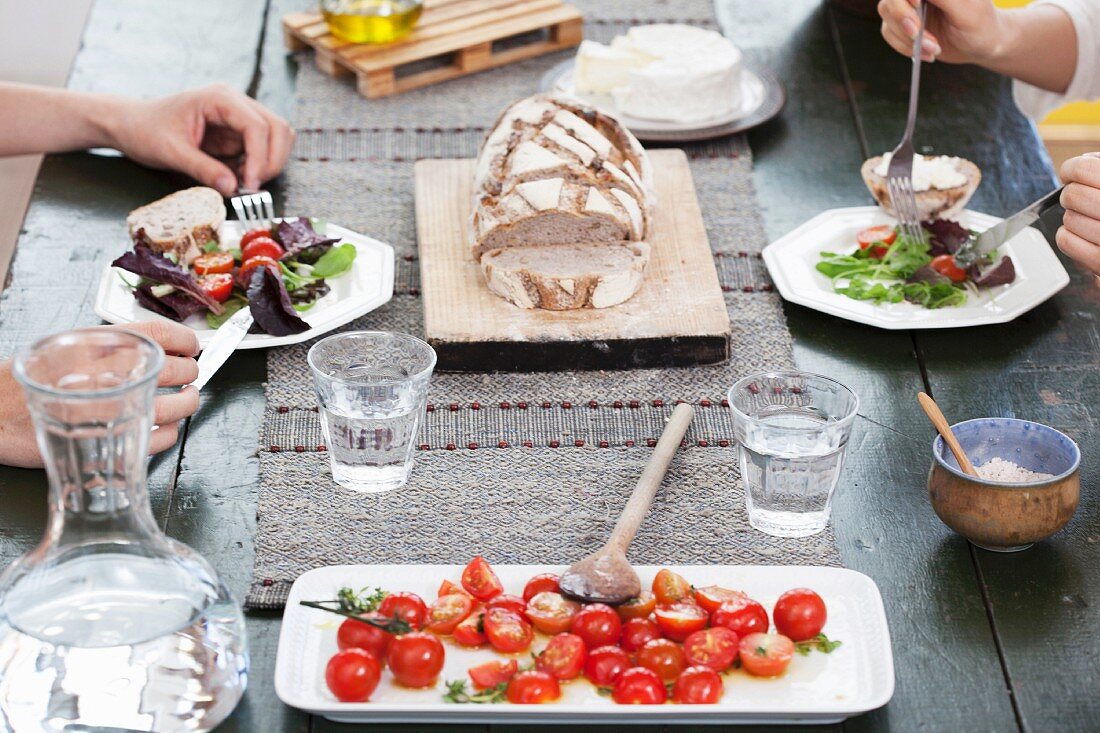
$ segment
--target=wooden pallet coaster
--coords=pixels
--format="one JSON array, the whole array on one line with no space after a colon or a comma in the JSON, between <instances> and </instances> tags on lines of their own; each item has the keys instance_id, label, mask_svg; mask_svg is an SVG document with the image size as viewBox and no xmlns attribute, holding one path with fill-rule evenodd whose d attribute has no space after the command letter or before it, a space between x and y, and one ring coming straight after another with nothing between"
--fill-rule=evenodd
<instances>
[{"instance_id":1,"label":"wooden pallet coaster","mask_svg":"<svg viewBox=\"0 0 1100 733\"><path fill-rule=\"evenodd\" d=\"M356 44L341 40L332 35L319 12L296 12L283 16L284 41L290 51L313 48L317 67L331 76L356 74L359 92L368 99L383 97L578 45L583 38L582 15L577 9L558 0L426 0L420 21L408 36L388 44ZM517 36L543 30L546 34L530 41L504 47L494 43ZM409 65L427 60L449 57L449 63L433 68L409 70Z\"/></svg>"}]
</instances>

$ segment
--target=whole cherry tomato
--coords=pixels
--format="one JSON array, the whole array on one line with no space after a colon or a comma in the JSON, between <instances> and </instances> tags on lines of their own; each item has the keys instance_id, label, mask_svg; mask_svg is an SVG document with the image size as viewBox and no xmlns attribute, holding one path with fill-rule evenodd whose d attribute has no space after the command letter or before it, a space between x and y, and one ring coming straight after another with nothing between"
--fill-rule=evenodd
<instances>
[{"instance_id":1,"label":"whole cherry tomato","mask_svg":"<svg viewBox=\"0 0 1100 733\"><path fill-rule=\"evenodd\" d=\"M656 639L647 643L637 654L637 664L653 671L665 682L672 683L687 666L684 653L681 647L672 641L665 639Z\"/></svg>"},{"instance_id":2,"label":"whole cherry tomato","mask_svg":"<svg viewBox=\"0 0 1100 733\"><path fill-rule=\"evenodd\" d=\"M575 617L580 610L580 604L567 599L559 593L551 591L545 591L537 594L531 598L527 605L525 613L527 617L536 628L543 633L554 634L569 630Z\"/></svg>"},{"instance_id":3,"label":"whole cherry tomato","mask_svg":"<svg viewBox=\"0 0 1100 733\"><path fill-rule=\"evenodd\" d=\"M535 665L538 670L549 674L559 680L569 680L578 676L584 667L588 655L584 642L580 637L570 633L562 633L553 637L544 649L535 659Z\"/></svg>"},{"instance_id":4,"label":"whole cherry tomato","mask_svg":"<svg viewBox=\"0 0 1100 733\"><path fill-rule=\"evenodd\" d=\"M574 616L571 627L572 632L583 639L588 648L592 649L597 647L617 644L621 631L621 621L614 609L607 605L600 603L594 603L585 606Z\"/></svg>"},{"instance_id":5,"label":"whole cherry tomato","mask_svg":"<svg viewBox=\"0 0 1100 733\"><path fill-rule=\"evenodd\" d=\"M391 644L388 652L387 659L391 671L396 681L403 686L414 688L428 687L434 685L443 667L445 659L444 647L438 638L431 634L423 632L412 632L404 635L397 636Z\"/></svg>"},{"instance_id":6,"label":"whole cherry tomato","mask_svg":"<svg viewBox=\"0 0 1100 733\"><path fill-rule=\"evenodd\" d=\"M672 604L692 597L693 593L692 587L688 581L678 574L666 568L659 571L653 580L652 589L658 604Z\"/></svg>"},{"instance_id":7,"label":"whole cherry tomato","mask_svg":"<svg viewBox=\"0 0 1100 733\"><path fill-rule=\"evenodd\" d=\"M777 634L753 633L741 639L739 650L742 667L753 676L774 677L780 675L787 669L794 652L794 644L788 637Z\"/></svg>"},{"instance_id":8,"label":"whole cherry tomato","mask_svg":"<svg viewBox=\"0 0 1100 733\"><path fill-rule=\"evenodd\" d=\"M232 276L229 274L222 273L202 276L198 278L198 282L201 288L205 293L216 301L224 303L229 299L232 294L234 283Z\"/></svg>"},{"instance_id":9,"label":"whole cherry tomato","mask_svg":"<svg viewBox=\"0 0 1100 733\"><path fill-rule=\"evenodd\" d=\"M487 640L484 630L484 611L475 611L457 625L452 633L456 643L468 647L476 647L485 644Z\"/></svg>"},{"instance_id":10,"label":"whole cherry tomato","mask_svg":"<svg viewBox=\"0 0 1100 733\"><path fill-rule=\"evenodd\" d=\"M368 651L378 660L385 660L388 649L393 639L392 634L376 626L364 622L349 618L340 625L337 634L337 644L339 649L359 648ZM363 614L362 618L369 618L381 621L389 620L380 613L376 611Z\"/></svg>"},{"instance_id":11,"label":"whole cherry tomato","mask_svg":"<svg viewBox=\"0 0 1100 733\"><path fill-rule=\"evenodd\" d=\"M468 669L468 674L475 688L479 690L487 689L508 681L515 675L518 669L518 662L514 659L505 660L491 660L480 665Z\"/></svg>"},{"instance_id":12,"label":"whole cherry tomato","mask_svg":"<svg viewBox=\"0 0 1100 733\"><path fill-rule=\"evenodd\" d=\"M381 667L373 655L364 649L350 648L336 653L326 665L325 677L327 686L337 699L344 702L365 702L376 688L381 674Z\"/></svg>"},{"instance_id":13,"label":"whole cherry tomato","mask_svg":"<svg viewBox=\"0 0 1100 733\"><path fill-rule=\"evenodd\" d=\"M737 600L747 598L746 594L740 591L732 590L713 585L702 588L695 589L695 599L698 605L704 608L708 613L713 613L724 602Z\"/></svg>"},{"instance_id":14,"label":"whole cherry tomato","mask_svg":"<svg viewBox=\"0 0 1100 733\"><path fill-rule=\"evenodd\" d=\"M639 666L622 671L615 681L612 693L613 700L619 704L663 704L668 698L666 687L660 678L651 670Z\"/></svg>"},{"instance_id":15,"label":"whole cherry tomato","mask_svg":"<svg viewBox=\"0 0 1100 733\"><path fill-rule=\"evenodd\" d=\"M534 576L529 580L525 586L522 594L525 601L529 602L535 595L544 592L550 592L557 593L560 591L559 582L559 576L551 573L547 573Z\"/></svg>"},{"instance_id":16,"label":"whole cherry tomato","mask_svg":"<svg viewBox=\"0 0 1100 733\"><path fill-rule=\"evenodd\" d=\"M708 667L694 666L687 669L679 676L673 686L672 697L673 701L680 704L714 704L719 702L722 696L724 687L722 680L718 673Z\"/></svg>"},{"instance_id":17,"label":"whole cherry tomato","mask_svg":"<svg viewBox=\"0 0 1100 733\"><path fill-rule=\"evenodd\" d=\"M560 698L561 694L560 686L557 679L547 673L535 670L529 670L515 675L508 684L506 695L509 702L516 704L537 704L551 702Z\"/></svg>"},{"instance_id":18,"label":"whole cherry tomato","mask_svg":"<svg viewBox=\"0 0 1100 733\"><path fill-rule=\"evenodd\" d=\"M234 258L230 253L218 250L203 254L195 258L192 262L192 266L197 275L223 274L231 272L235 264Z\"/></svg>"},{"instance_id":19,"label":"whole cherry tomato","mask_svg":"<svg viewBox=\"0 0 1100 733\"><path fill-rule=\"evenodd\" d=\"M427 606L418 594L407 592L395 592L387 595L382 601L378 608L379 612L383 615L392 618L398 618L406 622L414 630L418 630L423 626L427 613Z\"/></svg>"},{"instance_id":20,"label":"whole cherry tomato","mask_svg":"<svg viewBox=\"0 0 1100 733\"><path fill-rule=\"evenodd\" d=\"M635 618L648 618L654 611L657 603L656 598L652 592L644 589L638 596L616 607L616 610L623 621Z\"/></svg>"},{"instance_id":21,"label":"whole cherry tomato","mask_svg":"<svg viewBox=\"0 0 1100 733\"><path fill-rule=\"evenodd\" d=\"M696 666L705 666L717 672L722 672L731 666L737 658L738 652L739 638L736 633L724 627L715 627L694 632L684 641L683 649L685 658L689 665Z\"/></svg>"},{"instance_id":22,"label":"whole cherry tomato","mask_svg":"<svg viewBox=\"0 0 1100 733\"><path fill-rule=\"evenodd\" d=\"M503 587L499 579L487 561L482 556L476 556L463 571L461 580L463 588L475 598L481 601L487 601L503 591Z\"/></svg>"},{"instance_id":23,"label":"whole cherry tomato","mask_svg":"<svg viewBox=\"0 0 1100 733\"><path fill-rule=\"evenodd\" d=\"M808 640L820 633L827 619L827 613L825 603L817 593L810 589L799 588L784 592L777 601L773 610L773 619L777 631L796 642Z\"/></svg>"},{"instance_id":24,"label":"whole cherry tomato","mask_svg":"<svg viewBox=\"0 0 1100 733\"><path fill-rule=\"evenodd\" d=\"M465 620L473 611L474 603L470 596L464 593L462 594L450 594L437 599L428 610L425 622L425 629L437 634L449 634L453 633L458 624Z\"/></svg>"},{"instance_id":25,"label":"whole cherry tomato","mask_svg":"<svg viewBox=\"0 0 1100 733\"><path fill-rule=\"evenodd\" d=\"M603 646L589 652L584 665L584 673L586 678L598 687L610 687L618 676L625 670L631 667L630 657L622 648L615 646Z\"/></svg>"},{"instance_id":26,"label":"whole cherry tomato","mask_svg":"<svg viewBox=\"0 0 1100 733\"><path fill-rule=\"evenodd\" d=\"M510 594L502 593L492 598L486 605L488 609L499 608L505 608L514 612L522 616L526 612L527 604L521 597Z\"/></svg>"},{"instance_id":27,"label":"whole cherry tomato","mask_svg":"<svg viewBox=\"0 0 1100 733\"><path fill-rule=\"evenodd\" d=\"M628 620L623 624L620 639L620 645L626 652L635 652L642 648L647 642L661 637L660 629L655 622L647 618L633 618Z\"/></svg>"},{"instance_id":28,"label":"whole cherry tomato","mask_svg":"<svg viewBox=\"0 0 1100 733\"><path fill-rule=\"evenodd\" d=\"M279 244L269 237L260 236L252 239L241 246L242 256L242 260L247 260L257 256L266 256L278 260L285 254L284 250Z\"/></svg>"},{"instance_id":29,"label":"whole cherry tomato","mask_svg":"<svg viewBox=\"0 0 1100 733\"><path fill-rule=\"evenodd\" d=\"M712 626L720 626L728 628L733 631L741 638L752 633L767 632L769 628L768 614L762 605L747 597L725 602L715 611L711 615L710 622Z\"/></svg>"},{"instance_id":30,"label":"whole cherry tomato","mask_svg":"<svg viewBox=\"0 0 1100 733\"><path fill-rule=\"evenodd\" d=\"M708 615L705 610L693 602L676 602L669 605L659 606L655 612L656 621L664 636L674 641L683 641L690 634L706 627L708 622Z\"/></svg>"},{"instance_id":31,"label":"whole cherry tomato","mask_svg":"<svg viewBox=\"0 0 1100 733\"><path fill-rule=\"evenodd\" d=\"M484 629L486 637L495 650L505 653L513 653L525 651L529 648L534 636L532 626L523 616L505 608L495 608L486 611L484 619Z\"/></svg>"}]
</instances>

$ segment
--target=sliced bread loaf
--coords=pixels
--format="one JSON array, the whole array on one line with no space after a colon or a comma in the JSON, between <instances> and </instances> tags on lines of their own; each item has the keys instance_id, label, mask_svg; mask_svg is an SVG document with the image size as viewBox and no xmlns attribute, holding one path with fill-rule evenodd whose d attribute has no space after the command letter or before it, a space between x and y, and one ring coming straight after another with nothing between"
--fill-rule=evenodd
<instances>
[{"instance_id":1,"label":"sliced bread loaf","mask_svg":"<svg viewBox=\"0 0 1100 733\"><path fill-rule=\"evenodd\" d=\"M634 295L641 286L650 254L649 244L640 241L617 244L600 243L539 246L515 246L490 250L481 259L482 272L491 291L521 308L539 308L551 310L566 310L584 308L604 308L620 304Z\"/></svg>"},{"instance_id":2,"label":"sliced bread loaf","mask_svg":"<svg viewBox=\"0 0 1100 733\"><path fill-rule=\"evenodd\" d=\"M173 253L180 265L185 267L202 253L202 247L209 241L218 242L218 233L226 218L226 210L221 194L213 189L205 187L193 187L170 195L134 210L127 216L127 224L130 235L134 242L148 244L154 251L164 254Z\"/></svg>"}]
</instances>

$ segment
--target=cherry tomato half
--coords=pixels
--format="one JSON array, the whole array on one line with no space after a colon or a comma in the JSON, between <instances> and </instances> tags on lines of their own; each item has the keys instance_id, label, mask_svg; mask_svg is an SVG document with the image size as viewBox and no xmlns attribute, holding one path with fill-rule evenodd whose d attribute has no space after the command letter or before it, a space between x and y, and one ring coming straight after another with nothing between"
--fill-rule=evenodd
<instances>
[{"instance_id":1,"label":"cherry tomato half","mask_svg":"<svg viewBox=\"0 0 1100 733\"><path fill-rule=\"evenodd\" d=\"M932 259L930 265L935 271L949 278L952 282L957 283L963 282L967 278L967 274L965 270L957 266L953 256L949 254L943 254Z\"/></svg>"},{"instance_id":2,"label":"cherry tomato half","mask_svg":"<svg viewBox=\"0 0 1100 733\"><path fill-rule=\"evenodd\" d=\"M434 685L444 665L445 657L444 647L438 638L426 632L412 632L395 638L390 646L387 659L391 671L396 681L403 686L414 688L428 687Z\"/></svg>"},{"instance_id":3,"label":"cherry tomato half","mask_svg":"<svg viewBox=\"0 0 1100 733\"><path fill-rule=\"evenodd\" d=\"M217 274L205 275L198 278L199 285L206 294L218 302L226 302L232 294L234 282L230 274L222 273Z\"/></svg>"},{"instance_id":4,"label":"cherry tomato half","mask_svg":"<svg viewBox=\"0 0 1100 733\"><path fill-rule=\"evenodd\" d=\"M337 699L344 702L365 702L376 688L381 675L381 666L374 656L364 649L350 648L336 653L326 665L325 677L327 686Z\"/></svg>"},{"instance_id":5,"label":"cherry tomato half","mask_svg":"<svg viewBox=\"0 0 1100 733\"><path fill-rule=\"evenodd\" d=\"M693 602L680 602L663 606L659 606L655 612L656 621L664 636L674 641L682 641L692 633L706 627L708 623L708 614L704 609Z\"/></svg>"},{"instance_id":6,"label":"cherry tomato half","mask_svg":"<svg viewBox=\"0 0 1100 733\"><path fill-rule=\"evenodd\" d=\"M857 235L857 242L862 250L870 250L869 254L872 258L881 259L885 254L891 244L896 240L898 230L888 225L878 225L861 230Z\"/></svg>"},{"instance_id":7,"label":"cherry tomato half","mask_svg":"<svg viewBox=\"0 0 1100 733\"><path fill-rule=\"evenodd\" d=\"M594 603L585 606L574 616L571 626L572 632L582 638L589 649L618 643L621 632L621 621L614 609L607 605L600 603Z\"/></svg>"},{"instance_id":8,"label":"cherry tomato half","mask_svg":"<svg viewBox=\"0 0 1100 733\"><path fill-rule=\"evenodd\" d=\"M427 613L427 606L418 594L407 592L395 592L387 595L377 609L383 616L400 619L408 623L412 630L418 630L423 626Z\"/></svg>"},{"instance_id":9,"label":"cherry tomato half","mask_svg":"<svg viewBox=\"0 0 1100 733\"><path fill-rule=\"evenodd\" d=\"M638 596L616 607L616 610L623 621L633 618L648 618L654 611L657 603L656 598L652 592L644 589Z\"/></svg>"},{"instance_id":10,"label":"cherry tomato half","mask_svg":"<svg viewBox=\"0 0 1100 733\"><path fill-rule=\"evenodd\" d=\"M266 268L281 278L281 271L277 262L273 259L269 257L259 256L246 261L242 264L237 273L237 281L240 286L246 290L251 283L251 278L254 271L258 268L262 267Z\"/></svg>"},{"instance_id":11,"label":"cherry tomato half","mask_svg":"<svg viewBox=\"0 0 1100 733\"><path fill-rule=\"evenodd\" d=\"M584 673L586 678L598 687L610 687L621 673L632 666L630 656L620 647L610 645L597 648L588 653L587 659L584 664Z\"/></svg>"},{"instance_id":12,"label":"cherry tomato half","mask_svg":"<svg viewBox=\"0 0 1100 733\"><path fill-rule=\"evenodd\" d=\"M278 260L285 254L284 249L270 237L258 236L241 245L242 259L246 261L254 257L263 256Z\"/></svg>"},{"instance_id":13,"label":"cherry tomato half","mask_svg":"<svg viewBox=\"0 0 1100 733\"><path fill-rule=\"evenodd\" d=\"M503 587L499 579L487 561L482 556L477 556L467 565L462 574L461 581L463 588L475 598L482 601L487 601L503 591Z\"/></svg>"},{"instance_id":14,"label":"cherry tomato half","mask_svg":"<svg viewBox=\"0 0 1100 733\"><path fill-rule=\"evenodd\" d=\"M477 611L472 613L454 628L453 637L456 643L468 647L476 647L485 644L487 640L484 630L484 611Z\"/></svg>"},{"instance_id":15,"label":"cherry tomato half","mask_svg":"<svg viewBox=\"0 0 1100 733\"><path fill-rule=\"evenodd\" d=\"M551 634L561 633L570 629L574 618L580 610L580 604L565 598L559 593L551 591L545 591L537 594L530 599L524 612L535 628L544 633Z\"/></svg>"},{"instance_id":16,"label":"cherry tomato half","mask_svg":"<svg viewBox=\"0 0 1100 733\"><path fill-rule=\"evenodd\" d=\"M773 618L776 630L796 642L810 639L820 633L827 619L826 606L820 596L812 590L804 588L798 588L786 592L778 599L773 610Z\"/></svg>"},{"instance_id":17,"label":"cherry tomato half","mask_svg":"<svg viewBox=\"0 0 1100 733\"><path fill-rule=\"evenodd\" d=\"M724 685L720 676L712 669L701 666L695 666L687 669L679 676L673 686L672 697L673 701L680 704L711 704L718 703L722 697Z\"/></svg>"},{"instance_id":18,"label":"cherry tomato half","mask_svg":"<svg viewBox=\"0 0 1100 733\"><path fill-rule=\"evenodd\" d=\"M562 633L553 637L541 653L535 658L535 668L550 675L559 680L568 680L576 678L585 666L586 659L588 655L584 642L579 636L569 633Z\"/></svg>"},{"instance_id":19,"label":"cherry tomato half","mask_svg":"<svg viewBox=\"0 0 1100 733\"><path fill-rule=\"evenodd\" d=\"M484 619L484 628L486 637L494 649L504 653L512 653L525 651L529 648L534 636L533 630L530 623L522 616L510 610L502 608L496 608L487 610Z\"/></svg>"},{"instance_id":20,"label":"cherry tomato half","mask_svg":"<svg viewBox=\"0 0 1100 733\"><path fill-rule=\"evenodd\" d=\"M529 670L515 675L508 684L506 695L509 702L516 704L537 704L551 702L560 698L561 694L560 686L557 679L544 672L533 670Z\"/></svg>"},{"instance_id":21,"label":"cherry tomato half","mask_svg":"<svg viewBox=\"0 0 1100 733\"><path fill-rule=\"evenodd\" d=\"M633 618L628 620L623 624L620 639L620 645L626 652L635 652L639 650L648 642L654 639L661 638L661 633L657 623L647 618Z\"/></svg>"},{"instance_id":22,"label":"cherry tomato half","mask_svg":"<svg viewBox=\"0 0 1100 733\"><path fill-rule=\"evenodd\" d=\"M248 243L255 239L263 237L272 238L272 231L268 229L261 229L248 230L241 238L238 246L243 249Z\"/></svg>"},{"instance_id":23,"label":"cherry tomato half","mask_svg":"<svg viewBox=\"0 0 1100 733\"><path fill-rule=\"evenodd\" d=\"M501 593L490 600L486 605L487 609L500 608L505 608L514 612L522 616L526 612L527 604L521 597L511 594Z\"/></svg>"},{"instance_id":24,"label":"cherry tomato half","mask_svg":"<svg viewBox=\"0 0 1100 733\"><path fill-rule=\"evenodd\" d=\"M740 591L732 590L714 585L695 589L695 597L696 603L705 609L708 613L712 613L724 602L746 598L746 594Z\"/></svg>"},{"instance_id":25,"label":"cherry tomato half","mask_svg":"<svg viewBox=\"0 0 1100 733\"><path fill-rule=\"evenodd\" d=\"M349 618L340 625L337 634L337 644L339 649L343 650L353 648L363 649L369 652L378 660L385 660L388 649L393 639L390 633L373 625ZM371 618L383 621L389 620L379 612L375 611L363 614L362 618Z\"/></svg>"},{"instance_id":26,"label":"cherry tomato half","mask_svg":"<svg viewBox=\"0 0 1100 733\"><path fill-rule=\"evenodd\" d=\"M469 596L469 594L465 589L449 580L446 579L442 581L437 593L437 598L456 593L463 594Z\"/></svg>"},{"instance_id":27,"label":"cherry tomato half","mask_svg":"<svg viewBox=\"0 0 1100 733\"><path fill-rule=\"evenodd\" d=\"M678 602L692 597L693 593L692 587L688 581L678 574L666 568L659 571L653 580L652 589L658 604L669 604Z\"/></svg>"},{"instance_id":28,"label":"cherry tomato half","mask_svg":"<svg viewBox=\"0 0 1100 733\"><path fill-rule=\"evenodd\" d=\"M522 594L525 601L529 601L535 596L543 592L549 592L558 593L560 589L559 584L560 579L558 575L550 573L535 575L529 580L525 586Z\"/></svg>"},{"instance_id":29,"label":"cherry tomato half","mask_svg":"<svg viewBox=\"0 0 1100 733\"><path fill-rule=\"evenodd\" d=\"M694 632L685 640L683 649L686 661L693 666L703 666L718 672L722 672L731 666L737 658L739 651L739 638L736 633L724 627L715 627Z\"/></svg>"},{"instance_id":30,"label":"cherry tomato half","mask_svg":"<svg viewBox=\"0 0 1100 733\"><path fill-rule=\"evenodd\" d=\"M506 660L491 660L480 665L468 669L468 674L475 689L482 690L487 689L508 681L515 675L518 669L518 662L514 659Z\"/></svg>"},{"instance_id":31,"label":"cherry tomato half","mask_svg":"<svg viewBox=\"0 0 1100 733\"><path fill-rule=\"evenodd\" d=\"M651 670L640 667L634 667L624 671L617 677L612 692L612 699L619 704L662 704L666 701L668 696L666 688L661 679Z\"/></svg>"},{"instance_id":32,"label":"cherry tomato half","mask_svg":"<svg viewBox=\"0 0 1100 733\"><path fill-rule=\"evenodd\" d=\"M649 642L637 653L637 664L653 671L665 682L672 683L687 666L683 650L678 644L666 639L657 639Z\"/></svg>"},{"instance_id":33,"label":"cherry tomato half","mask_svg":"<svg viewBox=\"0 0 1100 733\"><path fill-rule=\"evenodd\" d=\"M766 677L778 676L786 670L794 653L794 644L788 637L778 634L754 633L741 639L739 650L742 667L752 675Z\"/></svg>"},{"instance_id":34,"label":"cherry tomato half","mask_svg":"<svg viewBox=\"0 0 1100 733\"><path fill-rule=\"evenodd\" d=\"M223 274L232 272L235 262L233 256L227 252L216 250L212 252L203 254L195 258L192 262L192 266L197 275Z\"/></svg>"},{"instance_id":35,"label":"cherry tomato half","mask_svg":"<svg viewBox=\"0 0 1100 733\"><path fill-rule=\"evenodd\" d=\"M452 634L456 627L472 613L474 605L473 600L467 594L450 594L437 599L428 610L425 622L425 629L437 634Z\"/></svg>"},{"instance_id":36,"label":"cherry tomato half","mask_svg":"<svg viewBox=\"0 0 1100 733\"><path fill-rule=\"evenodd\" d=\"M741 638L752 633L767 632L769 628L768 614L761 604L747 597L725 602L711 615L711 625L726 627L733 631Z\"/></svg>"}]
</instances>

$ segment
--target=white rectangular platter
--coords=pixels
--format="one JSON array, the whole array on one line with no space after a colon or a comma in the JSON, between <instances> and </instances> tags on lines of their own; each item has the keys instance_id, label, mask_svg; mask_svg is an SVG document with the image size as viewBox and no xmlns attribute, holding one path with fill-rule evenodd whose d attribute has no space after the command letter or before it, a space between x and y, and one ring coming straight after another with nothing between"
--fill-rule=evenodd
<instances>
[{"instance_id":1,"label":"white rectangular platter","mask_svg":"<svg viewBox=\"0 0 1100 733\"><path fill-rule=\"evenodd\" d=\"M970 293L965 305L931 310L908 302L878 304L856 300L835 292L832 281L815 269L822 251L842 253L856 249L856 233L870 226L896 223L878 206L829 209L765 247L763 258L776 287L785 300L852 321L884 329L924 329L968 327L1008 322L1037 306L1068 285L1070 277L1040 231L1033 228L1024 229L1000 248L1001 253L1012 257L1017 275L1013 283L981 290L976 294ZM966 210L957 218L964 227L980 232L998 223L1001 219L982 213Z\"/></svg>"},{"instance_id":2,"label":"white rectangular platter","mask_svg":"<svg viewBox=\"0 0 1100 733\"><path fill-rule=\"evenodd\" d=\"M437 687L413 691L395 685L387 669L369 703L340 703L329 693L324 681L325 664L336 651L336 630L343 619L333 614L299 605L299 601L331 599L339 588L372 586L418 593L430 604L442 579L460 580L462 565L349 565L320 568L304 574L293 584L283 617L275 671L275 688L280 699L288 705L341 722L468 723L703 724L830 723L886 705L894 690L894 671L890 638L882 600L874 581L860 573L842 568L803 566L669 566L697 586L718 585L747 592L770 612L780 594L795 587L810 587L821 595L829 611L824 633L844 643L830 654L795 655L787 674L777 679L757 679L740 670L724 675L725 695L715 705L618 706L582 679L562 685L562 697L557 703L527 706L508 704L451 704L443 702L444 680L469 679L465 671L472 665L501 656L487 649L468 650L445 639L446 662ZM494 565L507 592L519 594L528 579L539 572L563 572L560 566ZM649 586L659 566L637 566L644 588ZM531 651L541 650L548 637L537 637Z\"/></svg>"}]
</instances>

